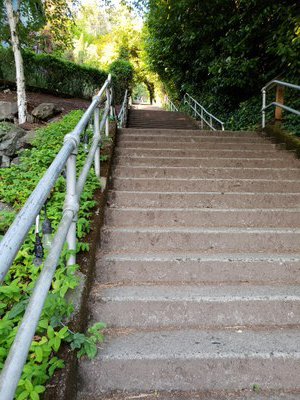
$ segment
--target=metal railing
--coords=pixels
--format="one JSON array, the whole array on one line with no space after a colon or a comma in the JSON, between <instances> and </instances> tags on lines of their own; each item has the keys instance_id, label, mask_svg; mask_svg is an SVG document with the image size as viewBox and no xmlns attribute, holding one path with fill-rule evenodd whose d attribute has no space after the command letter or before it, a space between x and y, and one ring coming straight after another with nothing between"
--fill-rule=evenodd
<instances>
[{"instance_id":1,"label":"metal railing","mask_svg":"<svg viewBox=\"0 0 300 400\"><path fill-rule=\"evenodd\" d=\"M214 122L221 126L221 130L225 131L224 123L206 110L204 107L191 96L187 93L184 96L183 103L184 105L188 105L194 112L194 116L195 118L199 117L200 119L200 128L204 130L204 124L205 124L212 130L219 130L214 127Z\"/></svg>"},{"instance_id":2,"label":"metal railing","mask_svg":"<svg viewBox=\"0 0 300 400\"><path fill-rule=\"evenodd\" d=\"M179 111L177 107L175 105L168 97L169 96L165 96L164 99L164 105L168 111L177 112Z\"/></svg>"},{"instance_id":3,"label":"metal railing","mask_svg":"<svg viewBox=\"0 0 300 400\"><path fill-rule=\"evenodd\" d=\"M291 88L291 89L300 90L300 86L286 82L277 80L271 80L267 85L262 88L262 128L265 128L266 124L266 110L271 107L275 107L275 120L282 120L282 109L300 116L300 111L294 109L290 107L284 105L284 87ZM272 89L276 85L276 101L272 102L267 105L266 103L267 99L267 90Z\"/></svg>"},{"instance_id":4,"label":"metal railing","mask_svg":"<svg viewBox=\"0 0 300 400\"><path fill-rule=\"evenodd\" d=\"M112 102L111 76L109 76L98 95L94 97L91 104L72 132L65 136L63 146L17 216L0 243L1 264L0 269L0 282L2 282L24 240L39 214L52 188L66 165L66 195L63 210L63 215L52 245L36 284L25 313L11 348L0 377L0 400L12 400L25 363L31 343L35 333L36 329L65 241L67 241L69 250L76 250L76 221L79 208L79 200L92 164L94 163L95 173L100 180L100 155L101 135L104 128L108 137L109 131L109 116L113 116L115 112ZM84 165L76 181L76 157L80 140L80 136L93 117L94 121L94 132L92 142ZM100 121L100 101L106 94L106 103L103 116ZM76 256L72 254L67 262L69 266L76 263ZM122 106L121 115L122 120L124 122L126 112Z\"/></svg>"},{"instance_id":5,"label":"metal railing","mask_svg":"<svg viewBox=\"0 0 300 400\"><path fill-rule=\"evenodd\" d=\"M126 89L125 93L124 98L121 109L118 115L118 126L119 128L126 127L127 122L128 108L128 90Z\"/></svg>"}]
</instances>

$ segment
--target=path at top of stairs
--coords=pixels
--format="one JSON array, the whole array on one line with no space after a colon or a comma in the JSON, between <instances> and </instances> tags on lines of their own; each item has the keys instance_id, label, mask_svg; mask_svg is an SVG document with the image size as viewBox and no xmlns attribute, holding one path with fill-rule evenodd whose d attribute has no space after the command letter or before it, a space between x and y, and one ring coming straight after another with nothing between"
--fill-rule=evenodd
<instances>
[{"instance_id":1,"label":"path at top of stairs","mask_svg":"<svg viewBox=\"0 0 300 400\"><path fill-rule=\"evenodd\" d=\"M177 114L160 111L146 111L158 115L157 123L146 121L147 130L141 127L148 117L129 117L130 128L119 130L114 167L100 249L97 256L96 275L90 297L90 322L101 321L108 323L107 341L94 360L82 359L79 364L77 400L116 399L204 399L208 400L243 399L300 399L300 174L299 163L289 151L280 150L271 142L254 132L205 131L195 130ZM173 129L165 129L171 120Z\"/></svg>"},{"instance_id":2,"label":"path at top of stairs","mask_svg":"<svg viewBox=\"0 0 300 400\"><path fill-rule=\"evenodd\" d=\"M180 112L174 112L166 111L157 107L145 106L141 106L129 110L128 117L127 126L128 128L141 129L145 128L150 129L174 129L178 130L183 129L183 130L187 129L194 130L198 129L198 127L194 120L191 119L187 114Z\"/></svg>"}]
</instances>

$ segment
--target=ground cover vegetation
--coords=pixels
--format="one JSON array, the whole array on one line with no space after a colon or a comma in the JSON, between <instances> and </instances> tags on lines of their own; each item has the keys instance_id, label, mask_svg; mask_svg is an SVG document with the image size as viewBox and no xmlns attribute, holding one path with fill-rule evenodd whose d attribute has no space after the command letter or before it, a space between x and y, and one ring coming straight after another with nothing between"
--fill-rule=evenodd
<instances>
[{"instance_id":1,"label":"ground cover vegetation","mask_svg":"<svg viewBox=\"0 0 300 400\"><path fill-rule=\"evenodd\" d=\"M62 368L64 363L57 354L63 342L70 342L71 349L78 349L78 356L85 354L92 358L97 352L97 341L103 340L102 330L105 324L98 323L88 329L87 336L79 332L72 332L67 325L66 319L70 318L73 311L73 304L66 299L66 294L69 289L74 289L79 283L77 272L79 265L66 266L66 260L71 252L65 247L60 258L51 287L38 326L15 396L19 400L29 399L36 400L45 389L45 384L57 368ZM10 224L18 210L22 208L28 197L53 160L62 145L64 136L74 128L84 111L77 110L70 113L60 121L51 123L46 127L39 130L31 150L24 150L20 158L20 164L0 170L0 200L11 204L15 210L5 215L5 220L2 220L1 228L2 234ZM35 232L33 227L16 257L0 288L0 370L4 362L17 331L42 266L35 266L33 262L34 252ZM83 241L85 234L89 232L91 211L96 203L93 197L93 193L99 186L99 181L91 168L83 193L80 200L81 204L77 224L77 251L87 251L90 246ZM63 175L58 178L47 203L47 213L55 232L61 219L65 192L65 179ZM86 154L81 143L77 159L78 171L83 166ZM93 130L89 129L88 134L91 138Z\"/></svg>"},{"instance_id":2,"label":"ground cover vegetation","mask_svg":"<svg viewBox=\"0 0 300 400\"><path fill-rule=\"evenodd\" d=\"M215 115L224 120L228 129L244 129L259 125L261 102L260 89L269 81L276 77L294 83L299 83L300 62L300 13L299 2L294 0L213 0L208 2L201 0L150 0L143 3L149 8L146 15L147 30L146 47L150 66L160 77L170 95L175 99L181 99L184 93L188 92L196 98ZM286 104L299 108L299 96L287 90ZM286 124L295 131L297 123L294 116L287 116Z\"/></svg>"}]
</instances>

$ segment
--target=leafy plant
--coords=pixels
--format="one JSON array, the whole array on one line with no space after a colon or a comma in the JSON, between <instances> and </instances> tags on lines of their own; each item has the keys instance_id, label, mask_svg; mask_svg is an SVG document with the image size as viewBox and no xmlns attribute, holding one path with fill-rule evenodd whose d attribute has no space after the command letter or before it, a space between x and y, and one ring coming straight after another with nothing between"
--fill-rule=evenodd
<instances>
[{"instance_id":1,"label":"leafy plant","mask_svg":"<svg viewBox=\"0 0 300 400\"><path fill-rule=\"evenodd\" d=\"M66 318L70 317L74 309L73 305L65 297L68 290L76 287L79 283L77 275L78 265L67 266L65 261L71 253L65 245L61 254L51 287L46 300L33 342L15 395L15 399L26 399L37 400L45 388L45 384L57 368L63 368L64 362L56 356L63 342L71 342L71 347L79 350L80 354L87 354L90 358L97 352L96 342L104 340L100 330L105 326L101 323L89 329L89 338L80 333L71 334L68 327L61 327L62 321ZM82 115L84 111L73 111L60 121L52 123L38 131L32 150L24 150L20 158L20 164L4 169L0 169L0 201L11 203L16 212L22 207L40 179L51 163L58 152L63 142L64 135L73 129ZM4 283L0 288L0 369L2 369L6 358L15 336L42 266L37 267L33 263L33 252L35 236L33 227L23 244L5 278ZM96 204L93 198L93 193L99 186L99 180L91 169L81 197L81 205L78 217L77 227L78 237L77 251L89 251L89 245L83 241L84 235L91 230L90 222L91 210ZM62 175L57 181L51 192L51 196L47 203L47 213L55 232L60 221L65 193L65 179ZM81 143L77 159L78 171L83 167L86 156L83 145ZM93 132L89 129L88 133L90 140ZM9 218L13 219L13 212Z\"/></svg>"}]
</instances>

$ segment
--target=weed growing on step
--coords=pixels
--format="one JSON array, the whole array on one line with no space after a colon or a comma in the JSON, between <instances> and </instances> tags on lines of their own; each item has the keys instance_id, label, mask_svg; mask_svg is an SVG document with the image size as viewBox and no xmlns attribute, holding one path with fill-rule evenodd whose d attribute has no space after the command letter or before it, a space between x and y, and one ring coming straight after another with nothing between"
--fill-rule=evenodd
<instances>
[{"instance_id":1,"label":"weed growing on step","mask_svg":"<svg viewBox=\"0 0 300 400\"><path fill-rule=\"evenodd\" d=\"M74 308L72 304L66 300L65 296L68 290L78 286L78 279L75 273L79 269L78 265L66 266L65 260L70 253L65 245L59 261L51 287L29 353L15 396L16 400L38 400L40 395L45 389L45 384L52 376L56 368L64 368L64 361L55 356L63 342L69 342L71 349L78 349L78 356L86 354L91 358L95 356L97 349L96 343L103 340L102 330L105 326L99 323L88 329L88 336L80 333L75 333L63 324L63 320L71 316ZM23 151L20 164L7 169L0 169L0 201L12 204L16 211L22 208L27 199L59 151L63 142L64 135L73 129L83 114L83 111L73 111L60 121L52 123L46 127L39 130L32 149ZM14 263L7 274L3 284L0 288L0 369L4 367L4 362L12 344L42 266L34 266L33 261L33 254L35 235L33 227L16 257ZM81 204L77 224L78 240L77 251L84 250L89 250L89 245L81 240L91 230L90 224L91 210L97 203L93 200L93 193L99 186L99 181L91 168L81 199ZM61 176L52 190L50 198L47 203L47 213L55 232L62 217L62 210L65 194L65 178ZM0 218L1 230L4 231L14 218L15 212L2 212L6 219ZM84 164L86 156L83 145L80 145L77 161L79 172ZM88 133L91 140L92 133L90 129Z\"/></svg>"}]
</instances>

